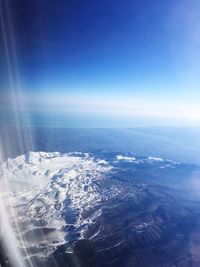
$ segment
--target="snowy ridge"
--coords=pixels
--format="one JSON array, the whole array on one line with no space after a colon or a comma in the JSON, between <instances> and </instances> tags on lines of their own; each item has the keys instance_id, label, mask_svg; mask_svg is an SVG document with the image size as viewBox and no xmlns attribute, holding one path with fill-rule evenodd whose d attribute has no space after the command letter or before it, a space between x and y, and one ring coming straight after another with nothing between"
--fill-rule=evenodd
<instances>
[{"instance_id":1,"label":"snowy ridge","mask_svg":"<svg viewBox=\"0 0 200 267\"><path fill-rule=\"evenodd\" d=\"M163 159L164 158L150 156L146 158L140 158L138 159L137 157L133 156L121 155L117 155L116 157L116 161L119 162L127 162L137 164L143 163L146 164L153 163L151 164L158 163L163 163L169 164L165 166L171 166L180 164L179 162L171 161L173 160ZM165 167L164 165L161 167Z\"/></svg>"},{"instance_id":2,"label":"snowy ridge","mask_svg":"<svg viewBox=\"0 0 200 267\"><path fill-rule=\"evenodd\" d=\"M0 180L2 192L0 192L4 197L8 206L8 211L12 210L11 221L15 222L21 230L19 233L17 228L15 233L20 240L22 235L23 242L19 241L19 246L28 249L34 250L40 247L40 252L47 254L51 253L57 245L65 243L67 225L72 225L77 228L82 227L88 223L88 218L84 219L84 213L98 205L105 199L109 198L109 192L116 193L120 190L113 185L107 182L107 175L113 169L106 160L98 159L87 153L81 153L77 152L62 154L57 152L53 153L39 152L30 152L25 155L19 156L14 159L10 159L1 166L1 172L4 178ZM13 217L13 210L15 215Z\"/></svg>"},{"instance_id":3,"label":"snowy ridge","mask_svg":"<svg viewBox=\"0 0 200 267\"><path fill-rule=\"evenodd\" d=\"M20 203L28 203L26 210L26 216L35 217L52 220L51 224L56 224L52 221L57 219L62 220L62 212L67 207L74 210L80 210L85 209L89 206L93 206L100 202L103 196L102 192L102 188L98 182L102 183L105 178L105 175L113 168L104 160L99 160L95 159L90 155L86 153L77 153L61 154L57 152L53 153L37 152L30 152L26 155L20 156L3 164L2 169L4 176L9 178L8 184L9 190L13 192L13 198L15 198L16 205L20 206ZM24 206L20 214L24 216Z\"/></svg>"}]
</instances>

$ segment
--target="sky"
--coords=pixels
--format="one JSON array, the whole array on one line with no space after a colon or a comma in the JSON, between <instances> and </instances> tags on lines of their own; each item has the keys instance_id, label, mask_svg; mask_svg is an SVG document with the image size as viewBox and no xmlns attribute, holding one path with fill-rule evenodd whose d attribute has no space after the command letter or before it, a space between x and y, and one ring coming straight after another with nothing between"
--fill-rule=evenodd
<instances>
[{"instance_id":1,"label":"sky","mask_svg":"<svg viewBox=\"0 0 200 267\"><path fill-rule=\"evenodd\" d=\"M200 125L200 107L199 103L200 95L200 2L196 0L101 0L59 0L1 0L0 57L0 112L6 122L12 121L13 110L22 116L29 113L30 117L27 123L42 126L85 127L103 127L164 126L181 126Z\"/></svg>"}]
</instances>

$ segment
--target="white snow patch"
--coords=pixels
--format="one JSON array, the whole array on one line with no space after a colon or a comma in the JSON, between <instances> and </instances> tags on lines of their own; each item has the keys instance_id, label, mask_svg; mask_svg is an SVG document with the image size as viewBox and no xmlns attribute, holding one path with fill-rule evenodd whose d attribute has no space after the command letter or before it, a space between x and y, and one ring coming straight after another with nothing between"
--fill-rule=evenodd
<instances>
[{"instance_id":1,"label":"white snow patch","mask_svg":"<svg viewBox=\"0 0 200 267\"><path fill-rule=\"evenodd\" d=\"M146 158L151 161L153 161L164 162L164 159L157 157L151 157L153 156Z\"/></svg>"},{"instance_id":2,"label":"white snow patch","mask_svg":"<svg viewBox=\"0 0 200 267\"><path fill-rule=\"evenodd\" d=\"M122 161L127 161L132 162L136 160L136 158L135 157L131 157L119 155L116 156L117 160Z\"/></svg>"},{"instance_id":3,"label":"white snow patch","mask_svg":"<svg viewBox=\"0 0 200 267\"><path fill-rule=\"evenodd\" d=\"M102 192L99 192L98 181L103 181L106 174L113 168L104 160L98 160L85 153L77 153L76 155L71 153L67 154L39 152L30 152L26 155L19 156L14 159L10 159L4 163L1 169L4 178L2 181L2 193L8 192L10 199L13 195L12 201L16 206L27 202L26 209L28 210L29 216L41 216L49 220L52 220L56 217L60 217L62 208L66 206L66 201L71 209L83 209L96 204L102 199Z\"/></svg>"}]
</instances>

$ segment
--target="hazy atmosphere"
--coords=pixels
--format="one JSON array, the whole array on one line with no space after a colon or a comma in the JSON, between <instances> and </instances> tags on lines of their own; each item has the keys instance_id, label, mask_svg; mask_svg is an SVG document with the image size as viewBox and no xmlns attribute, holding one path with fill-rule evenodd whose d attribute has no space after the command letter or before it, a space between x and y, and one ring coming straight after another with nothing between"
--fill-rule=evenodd
<instances>
[{"instance_id":1,"label":"hazy atmosphere","mask_svg":"<svg viewBox=\"0 0 200 267\"><path fill-rule=\"evenodd\" d=\"M79 127L122 127L145 126L193 126L200 125L199 91L200 43L200 4L198 0L160 0L129 0L125 2L110 0L101 2L97 1L62 1L57 5L55 1L21 0L17 1L1 1L2 10L1 21L2 34L0 42L1 53L0 74L1 114L8 117L7 124L11 118L11 102L17 100L15 107L23 118L23 113L30 115L28 124L40 126ZM11 97L15 92L15 100Z\"/></svg>"}]
</instances>

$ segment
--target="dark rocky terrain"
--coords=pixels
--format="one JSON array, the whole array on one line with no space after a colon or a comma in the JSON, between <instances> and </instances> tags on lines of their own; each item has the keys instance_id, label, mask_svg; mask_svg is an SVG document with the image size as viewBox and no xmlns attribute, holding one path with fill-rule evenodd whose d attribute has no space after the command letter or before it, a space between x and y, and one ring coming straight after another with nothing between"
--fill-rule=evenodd
<instances>
[{"instance_id":1,"label":"dark rocky terrain","mask_svg":"<svg viewBox=\"0 0 200 267\"><path fill-rule=\"evenodd\" d=\"M97 266L102 267L106 266L115 267L146 267L177 266L184 267L194 266L191 253L191 247L193 244L190 236L196 226L198 227L200 215L198 203L186 203L179 200L175 197L165 188L154 186L140 185L142 186L133 186L129 189L135 191L133 195L129 191L119 199L114 199L104 204L99 208L100 212L86 228L83 232L80 240L65 244L57 248L47 262L47 266L75 266ZM72 246L73 253L67 252L69 246ZM95 211L97 214L98 207ZM56 259L56 264L53 263Z\"/></svg>"}]
</instances>

